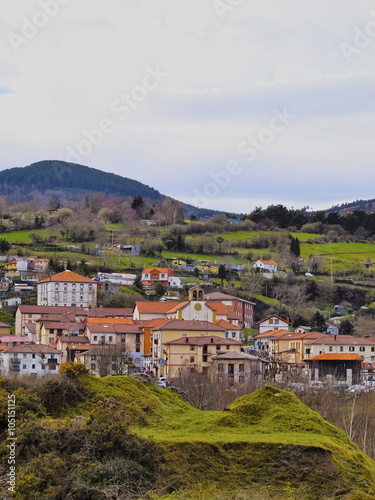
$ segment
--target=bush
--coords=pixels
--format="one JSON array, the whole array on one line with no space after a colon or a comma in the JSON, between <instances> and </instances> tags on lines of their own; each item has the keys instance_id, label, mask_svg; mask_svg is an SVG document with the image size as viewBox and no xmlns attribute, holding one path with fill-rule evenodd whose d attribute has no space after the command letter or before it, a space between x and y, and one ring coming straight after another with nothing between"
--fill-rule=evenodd
<instances>
[{"instance_id":1,"label":"bush","mask_svg":"<svg viewBox=\"0 0 375 500\"><path fill-rule=\"evenodd\" d=\"M64 363L63 362L60 366L59 373L64 374L71 378L74 378L84 374L88 374L89 370L81 360L79 360L75 363L71 361Z\"/></svg>"}]
</instances>

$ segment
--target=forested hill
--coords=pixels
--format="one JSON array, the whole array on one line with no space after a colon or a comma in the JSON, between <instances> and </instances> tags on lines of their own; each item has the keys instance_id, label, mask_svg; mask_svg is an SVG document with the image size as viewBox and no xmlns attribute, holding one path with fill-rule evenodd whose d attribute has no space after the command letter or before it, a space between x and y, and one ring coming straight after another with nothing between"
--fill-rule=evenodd
<instances>
[{"instance_id":1,"label":"forested hill","mask_svg":"<svg viewBox=\"0 0 375 500\"><path fill-rule=\"evenodd\" d=\"M54 160L45 160L27 166L8 169L0 172L0 196L9 196L20 201L29 200L38 193L54 192L54 197L59 198L59 191L63 198L72 199L86 192L103 192L107 195L114 195L123 198L133 197L140 195L154 204L166 197L157 190L138 181L82 165ZM186 218L193 214L200 218L222 213L214 210L202 209L183 203Z\"/></svg>"},{"instance_id":2,"label":"forested hill","mask_svg":"<svg viewBox=\"0 0 375 500\"><path fill-rule=\"evenodd\" d=\"M356 201L334 206L325 211L328 212L337 212L340 216L344 216L354 211L362 211L366 213L375 213L375 199L371 199L369 200L356 200Z\"/></svg>"},{"instance_id":3,"label":"forested hill","mask_svg":"<svg viewBox=\"0 0 375 500\"><path fill-rule=\"evenodd\" d=\"M129 196L134 197L139 194L155 203L165 197L158 191L140 182L111 173L104 172L100 170L77 164L60 161L41 161L25 167L8 169L0 172L0 183L2 194L12 195L16 186L21 191L21 195L26 196L34 190L42 192L49 190L75 190L101 192L116 195L123 198Z\"/></svg>"}]
</instances>

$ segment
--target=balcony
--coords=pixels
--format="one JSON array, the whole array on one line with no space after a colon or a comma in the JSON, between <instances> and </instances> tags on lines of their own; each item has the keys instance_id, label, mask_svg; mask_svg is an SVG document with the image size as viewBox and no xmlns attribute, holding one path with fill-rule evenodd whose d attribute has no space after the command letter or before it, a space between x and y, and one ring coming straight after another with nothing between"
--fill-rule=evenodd
<instances>
[{"instance_id":1,"label":"balcony","mask_svg":"<svg viewBox=\"0 0 375 500\"><path fill-rule=\"evenodd\" d=\"M21 360L18 358L11 358L10 362L12 366L13 365L19 365Z\"/></svg>"}]
</instances>

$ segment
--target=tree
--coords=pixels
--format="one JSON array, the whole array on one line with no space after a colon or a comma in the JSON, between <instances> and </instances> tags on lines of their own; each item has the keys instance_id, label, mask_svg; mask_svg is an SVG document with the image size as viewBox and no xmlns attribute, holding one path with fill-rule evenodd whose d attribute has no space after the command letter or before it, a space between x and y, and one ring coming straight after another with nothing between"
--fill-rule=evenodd
<instances>
[{"instance_id":1,"label":"tree","mask_svg":"<svg viewBox=\"0 0 375 500\"><path fill-rule=\"evenodd\" d=\"M227 279L227 271L224 265L222 263L219 267L218 272L218 277L221 281L221 285L223 288L224 284L224 280Z\"/></svg>"},{"instance_id":2,"label":"tree","mask_svg":"<svg viewBox=\"0 0 375 500\"><path fill-rule=\"evenodd\" d=\"M300 243L298 238L297 237L295 238L293 237L290 244L290 251L297 257L301 256L300 255Z\"/></svg>"},{"instance_id":3,"label":"tree","mask_svg":"<svg viewBox=\"0 0 375 500\"><path fill-rule=\"evenodd\" d=\"M199 275L199 270L196 266L194 269L194 274L197 279Z\"/></svg>"},{"instance_id":4,"label":"tree","mask_svg":"<svg viewBox=\"0 0 375 500\"><path fill-rule=\"evenodd\" d=\"M326 321L322 314L321 314L318 310L311 319L310 322L310 326L312 331L320 332L322 333L326 333L327 331L328 325L327 327Z\"/></svg>"},{"instance_id":5,"label":"tree","mask_svg":"<svg viewBox=\"0 0 375 500\"><path fill-rule=\"evenodd\" d=\"M222 244L224 241L224 240L220 235L217 239L217 241L219 245L219 251L220 255L222 252L222 248L221 250Z\"/></svg>"},{"instance_id":6,"label":"tree","mask_svg":"<svg viewBox=\"0 0 375 500\"><path fill-rule=\"evenodd\" d=\"M164 295L165 294L165 290L164 286L160 283L157 283L155 286L155 291L156 295L160 297Z\"/></svg>"},{"instance_id":7,"label":"tree","mask_svg":"<svg viewBox=\"0 0 375 500\"><path fill-rule=\"evenodd\" d=\"M351 322L349 318L346 318L342 320L340 325L339 328L339 334L342 335L352 335L354 331L354 326L352 322Z\"/></svg>"},{"instance_id":8,"label":"tree","mask_svg":"<svg viewBox=\"0 0 375 500\"><path fill-rule=\"evenodd\" d=\"M5 254L7 251L11 249L11 243L7 241L3 238L1 239L0 240L0 252L1 254Z\"/></svg>"},{"instance_id":9,"label":"tree","mask_svg":"<svg viewBox=\"0 0 375 500\"><path fill-rule=\"evenodd\" d=\"M285 304L288 308L290 314L290 318L293 323L298 312L302 307L306 305L307 299L306 284L296 282L298 283L285 283L279 284L274 287L274 294L276 299L280 301L281 304Z\"/></svg>"}]
</instances>

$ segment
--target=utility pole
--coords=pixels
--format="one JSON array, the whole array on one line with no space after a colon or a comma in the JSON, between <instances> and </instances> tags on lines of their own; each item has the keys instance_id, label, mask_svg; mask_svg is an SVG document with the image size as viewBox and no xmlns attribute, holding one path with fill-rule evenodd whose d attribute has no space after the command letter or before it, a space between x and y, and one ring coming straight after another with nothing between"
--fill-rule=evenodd
<instances>
[{"instance_id":1,"label":"utility pole","mask_svg":"<svg viewBox=\"0 0 375 500\"><path fill-rule=\"evenodd\" d=\"M332 265L333 261L333 257L329 257L329 258L331 261L331 283L333 283L333 270Z\"/></svg>"}]
</instances>

